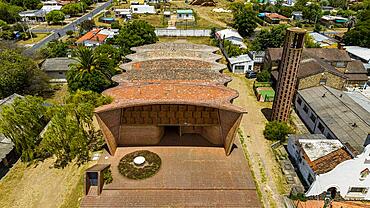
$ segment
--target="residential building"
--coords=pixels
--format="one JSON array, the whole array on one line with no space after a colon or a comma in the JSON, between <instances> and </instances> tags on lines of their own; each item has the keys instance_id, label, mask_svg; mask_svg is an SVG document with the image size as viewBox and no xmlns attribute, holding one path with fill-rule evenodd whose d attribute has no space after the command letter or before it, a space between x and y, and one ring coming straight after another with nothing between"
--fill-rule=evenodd
<instances>
[{"instance_id":1,"label":"residential building","mask_svg":"<svg viewBox=\"0 0 370 208\"><path fill-rule=\"evenodd\" d=\"M339 41L333 38L327 36L323 34L315 32L311 32L307 35L311 35L309 36L312 37L314 43L318 43L319 44L321 48L337 48L337 45Z\"/></svg>"},{"instance_id":2,"label":"residential building","mask_svg":"<svg viewBox=\"0 0 370 208\"><path fill-rule=\"evenodd\" d=\"M287 24L289 22L289 18L284 16L277 13L265 13L265 21L271 24Z\"/></svg>"},{"instance_id":3,"label":"residential building","mask_svg":"<svg viewBox=\"0 0 370 208\"><path fill-rule=\"evenodd\" d=\"M278 78L276 85L276 96L275 94L272 110L272 120L283 121L287 121L290 115L290 110L294 95L295 95L297 82L297 73L300 66L301 58L303 49L304 41L304 37L306 33L306 30L299 28L296 27L287 29L284 44Z\"/></svg>"},{"instance_id":4,"label":"residential building","mask_svg":"<svg viewBox=\"0 0 370 208\"><path fill-rule=\"evenodd\" d=\"M317 133L325 135L329 139L338 139L350 152L354 156L363 152L365 146L370 143L370 138L368 137L370 130L370 113L344 92L324 85L321 86L298 90L294 103L296 111L309 130L313 133Z\"/></svg>"},{"instance_id":5,"label":"residential building","mask_svg":"<svg viewBox=\"0 0 370 208\"><path fill-rule=\"evenodd\" d=\"M293 11L292 14L292 19L298 21L304 20L303 19L303 15L302 11Z\"/></svg>"},{"instance_id":6,"label":"residential building","mask_svg":"<svg viewBox=\"0 0 370 208\"><path fill-rule=\"evenodd\" d=\"M51 58L47 59L42 63L41 68L50 78L49 82L54 83L67 83L66 76L66 74L69 69L69 65L73 64L77 62L75 59L64 57L57 57L55 58Z\"/></svg>"},{"instance_id":7,"label":"residential building","mask_svg":"<svg viewBox=\"0 0 370 208\"><path fill-rule=\"evenodd\" d=\"M252 59L254 63L253 71L258 72L262 70L263 68L264 63L265 51L250 51L249 54Z\"/></svg>"},{"instance_id":8,"label":"residential building","mask_svg":"<svg viewBox=\"0 0 370 208\"><path fill-rule=\"evenodd\" d=\"M120 66L124 72L112 78L120 84L103 92L103 94L112 97L113 102L95 109L95 113L109 151L103 155L97 166L89 169L86 174L86 179L92 178L99 183L88 183L92 180L85 180L85 195L81 202L81 207L97 206L112 207L148 206L161 207L173 204L182 207L217 207L221 206L236 207L261 207L239 140L235 140L238 127L245 111L230 102L239 95L235 90L227 88L225 84L230 81L229 77L219 72L225 66L207 58L203 60L198 57L182 56L181 52L186 51L190 54L208 53L211 57L218 48L209 46L185 43L172 43L166 42L153 44L132 48L137 54L144 53L133 57L147 57L149 51L151 57L126 63ZM135 180L127 178L119 173L117 166L123 156L141 149L152 151L160 157L162 165L157 173L153 177L142 180ZM104 184L100 171L110 165L113 181L109 184Z\"/></svg>"},{"instance_id":9,"label":"residential building","mask_svg":"<svg viewBox=\"0 0 370 208\"><path fill-rule=\"evenodd\" d=\"M112 38L116 35L118 34L118 30L110 29L105 29L95 28L88 32L84 35L79 38L76 42L77 45L83 45L89 47L93 47L98 46L105 43L107 40L108 39Z\"/></svg>"},{"instance_id":10,"label":"residential building","mask_svg":"<svg viewBox=\"0 0 370 208\"><path fill-rule=\"evenodd\" d=\"M61 10L62 6L58 1L54 1L50 0L52 1L47 1L41 2L43 5L44 6L40 9L43 11L47 14L48 13L51 11L56 10Z\"/></svg>"},{"instance_id":11,"label":"residential building","mask_svg":"<svg viewBox=\"0 0 370 208\"><path fill-rule=\"evenodd\" d=\"M236 57L227 57L228 63L229 61L230 68L233 73L244 74L248 71L252 71L254 67L254 62L249 55L250 54L244 54Z\"/></svg>"},{"instance_id":12,"label":"residential building","mask_svg":"<svg viewBox=\"0 0 370 208\"><path fill-rule=\"evenodd\" d=\"M215 35L218 40L227 40L231 42L232 44L237 45L242 48L246 48L246 46L243 41L243 39L240 34L236 31L232 29L225 29L216 32Z\"/></svg>"},{"instance_id":13,"label":"residential building","mask_svg":"<svg viewBox=\"0 0 370 208\"><path fill-rule=\"evenodd\" d=\"M19 13L20 18L21 16L21 21L26 22L36 23L37 22L41 22L45 21L45 15L46 13L42 10L26 10L28 11L23 11Z\"/></svg>"},{"instance_id":14,"label":"residential building","mask_svg":"<svg viewBox=\"0 0 370 208\"><path fill-rule=\"evenodd\" d=\"M304 134L302 135L289 135L287 150L291 159L302 177L304 183L308 188L315 180L316 176L329 172L342 162L352 159L351 155L346 149L340 141L336 139L327 139L324 135L320 134Z\"/></svg>"},{"instance_id":15,"label":"residential building","mask_svg":"<svg viewBox=\"0 0 370 208\"><path fill-rule=\"evenodd\" d=\"M321 22L322 23L327 26L330 27L336 24L342 25L343 26L348 22L348 18L346 18L338 16L337 16L326 15L322 16L320 20Z\"/></svg>"},{"instance_id":16,"label":"residential building","mask_svg":"<svg viewBox=\"0 0 370 208\"><path fill-rule=\"evenodd\" d=\"M363 63L364 66L367 71L368 76L370 76L370 48L366 48L357 46L346 46L344 47L350 56L350 57L354 59L359 60Z\"/></svg>"},{"instance_id":17,"label":"residential building","mask_svg":"<svg viewBox=\"0 0 370 208\"><path fill-rule=\"evenodd\" d=\"M124 9L116 8L115 10L114 8L115 15L116 17L120 17L126 20L128 20L132 18L132 14L131 9Z\"/></svg>"},{"instance_id":18,"label":"residential building","mask_svg":"<svg viewBox=\"0 0 370 208\"><path fill-rule=\"evenodd\" d=\"M130 8L132 13L137 14L156 14L156 11L154 6L152 6L144 4L145 5L131 5Z\"/></svg>"},{"instance_id":19,"label":"residential building","mask_svg":"<svg viewBox=\"0 0 370 208\"><path fill-rule=\"evenodd\" d=\"M320 85L323 84L338 89L344 89L344 87L359 87L364 85L368 80L367 73L363 65L359 64L358 61L353 61L345 50L334 48L305 48L303 51L301 65L298 71L298 89L302 89ZM282 52L282 48L270 48L266 50L266 55L264 61L264 68L271 68L273 80L276 82L278 78L279 71L278 67L281 61Z\"/></svg>"},{"instance_id":20,"label":"residential building","mask_svg":"<svg viewBox=\"0 0 370 208\"><path fill-rule=\"evenodd\" d=\"M177 20L194 20L193 12L194 11L190 9L186 9L184 10L177 10L176 12L177 16Z\"/></svg>"},{"instance_id":21,"label":"residential building","mask_svg":"<svg viewBox=\"0 0 370 208\"><path fill-rule=\"evenodd\" d=\"M312 184L310 188L306 193L306 196L311 197L317 196L322 194L329 193L333 196L338 195L346 200L370 200L370 194L369 190L370 186L370 145L367 145L362 153L353 159L345 161L336 166L334 169L326 173L316 176L315 180Z\"/></svg>"}]
</instances>

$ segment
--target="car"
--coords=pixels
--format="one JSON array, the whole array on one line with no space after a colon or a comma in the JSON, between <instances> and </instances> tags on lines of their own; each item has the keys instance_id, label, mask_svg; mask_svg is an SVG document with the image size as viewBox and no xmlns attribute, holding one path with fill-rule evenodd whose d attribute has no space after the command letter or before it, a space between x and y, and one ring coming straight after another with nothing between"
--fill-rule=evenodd
<instances>
[{"instance_id":1,"label":"car","mask_svg":"<svg viewBox=\"0 0 370 208\"><path fill-rule=\"evenodd\" d=\"M247 71L246 73L246 77L250 79L255 78L256 78L256 74L257 76L256 72L252 71Z\"/></svg>"}]
</instances>

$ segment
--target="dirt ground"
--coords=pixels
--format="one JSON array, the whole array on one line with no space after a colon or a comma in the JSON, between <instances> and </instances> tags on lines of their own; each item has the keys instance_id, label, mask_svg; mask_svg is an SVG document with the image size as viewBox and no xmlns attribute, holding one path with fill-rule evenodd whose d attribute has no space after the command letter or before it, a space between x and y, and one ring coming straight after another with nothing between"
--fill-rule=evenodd
<instances>
[{"instance_id":1,"label":"dirt ground","mask_svg":"<svg viewBox=\"0 0 370 208\"><path fill-rule=\"evenodd\" d=\"M70 165L63 169L50 168L53 163L53 159L46 159L48 160L38 164L35 168L35 164L27 167L27 164L18 161L6 176L0 180L0 207L13 208L40 208L71 207L79 207L79 201L83 193L83 171L93 163L88 163L80 167L74 165Z\"/></svg>"},{"instance_id":2,"label":"dirt ground","mask_svg":"<svg viewBox=\"0 0 370 208\"><path fill-rule=\"evenodd\" d=\"M265 139L263 135L263 131L267 120L264 114L269 113L272 105L271 103L265 103L257 102L253 92L253 80L246 80L243 76L233 75L229 74L233 77L233 81L229 83L228 87L238 90L239 96L233 103L244 108L248 113L244 115L240 127L243 133L245 139L246 147L245 151L246 151L249 158L249 163L254 174L257 187L260 191L261 200L265 207L285 207L283 201L282 196L286 191L286 184L281 171L270 146L271 142Z\"/></svg>"}]
</instances>

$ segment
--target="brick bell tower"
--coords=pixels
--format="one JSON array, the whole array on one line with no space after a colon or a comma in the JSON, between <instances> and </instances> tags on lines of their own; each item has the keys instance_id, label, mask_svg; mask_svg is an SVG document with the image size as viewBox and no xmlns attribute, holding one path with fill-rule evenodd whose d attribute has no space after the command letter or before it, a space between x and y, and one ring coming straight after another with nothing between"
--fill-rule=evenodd
<instances>
[{"instance_id":1,"label":"brick bell tower","mask_svg":"<svg viewBox=\"0 0 370 208\"><path fill-rule=\"evenodd\" d=\"M297 78L297 74L299 67L301 59L303 49L304 41L304 37L306 33L306 30L299 28L293 27L295 28L287 28L286 34L281 61L278 69L279 71L277 84L276 89L276 97L275 95L272 111L272 120L282 121L286 122L288 120L291 106L295 91L296 91Z\"/></svg>"}]
</instances>

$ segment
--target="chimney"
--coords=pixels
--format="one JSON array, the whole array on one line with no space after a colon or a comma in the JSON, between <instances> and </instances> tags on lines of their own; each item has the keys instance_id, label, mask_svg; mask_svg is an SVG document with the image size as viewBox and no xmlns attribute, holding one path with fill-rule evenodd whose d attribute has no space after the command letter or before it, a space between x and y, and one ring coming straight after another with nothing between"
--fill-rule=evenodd
<instances>
[{"instance_id":1,"label":"chimney","mask_svg":"<svg viewBox=\"0 0 370 208\"><path fill-rule=\"evenodd\" d=\"M338 43L337 46L338 49L341 50L345 50L344 45L343 43Z\"/></svg>"}]
</instances>

